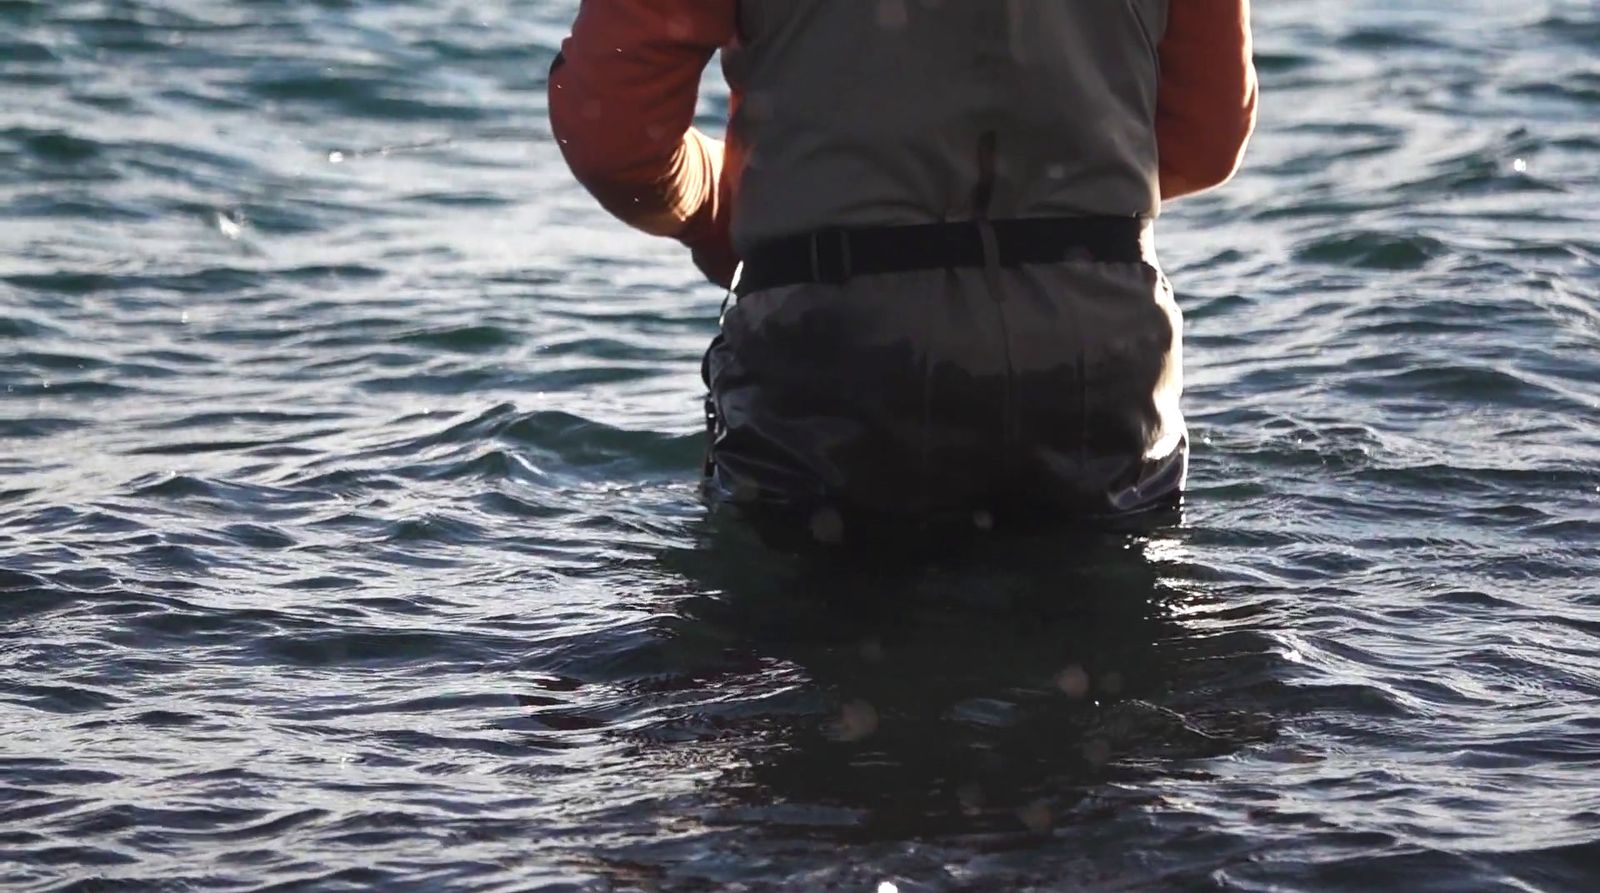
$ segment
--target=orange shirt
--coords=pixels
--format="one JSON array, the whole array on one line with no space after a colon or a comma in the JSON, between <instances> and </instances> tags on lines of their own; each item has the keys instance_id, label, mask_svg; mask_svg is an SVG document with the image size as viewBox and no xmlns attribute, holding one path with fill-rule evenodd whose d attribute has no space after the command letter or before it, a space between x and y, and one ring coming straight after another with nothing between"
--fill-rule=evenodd
<instances>
[{"instance_id":1,"label":"orange shirt","mask_svg":"<svg viewBox=\"0 0 1600 893\"><path fill-rule=\"evenodd\" d=\"M1244 150L1256 122L1258 87L1253 63L1249 0L1171 0L1166 33L1158 47L1161 75L1155 124L1159 149L1161 195L1166 201L1222 184L1232 177L1243 157Z\"/></svg>"},{"instance_id":2,"label":"orange shirt","mask_svg":"<svg viewBox=\"0 0 1600 893\"><path fill-rule=\"evenodd\" d=\"M553 131L574 174L612 214L643 231L682 240L707 278L726 287L737 263L728 232L730 197L741 168L740 152L692 128L700 75L716 51L735 40L738 0L586 0L550 74L549 103ZM1252 61L1248 0L1171 0L1167 30L1158 48L1161 70L1156 119L1162 197L1169 200L1223 183L1235 172L1255 123L1257 87Z\"/></svg>"}]
</instances>

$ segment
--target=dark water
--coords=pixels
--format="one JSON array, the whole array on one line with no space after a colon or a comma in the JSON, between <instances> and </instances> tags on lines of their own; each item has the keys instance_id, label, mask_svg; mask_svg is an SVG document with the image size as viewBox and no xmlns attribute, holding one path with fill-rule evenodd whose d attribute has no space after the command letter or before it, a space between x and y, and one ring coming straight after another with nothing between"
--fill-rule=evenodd
<instances>
[{"instance_id":1,"label":"dark water","mask_svg":"<svg viewBox=\"0 0 1600 893\"><path fill-rule=\"evenodd\" d=\"M1600 129L1600 9L1590 0L1263 3L1257 17L1266 103L1248 171L1230 189L1173 208L1161 244L1187 316L1195 485L1180 519L1144 532L999 539L917 561L832 562L768 553L696 498L698 362L720 302L675 250L613 226L566 177L543 120L543 73L576 5L570 0L0 0L0 887L19 890L889 890L1569 890L1600 889ZM721 86L708 82L707 123L724 107Z\"/></svg>"}]
</instances>

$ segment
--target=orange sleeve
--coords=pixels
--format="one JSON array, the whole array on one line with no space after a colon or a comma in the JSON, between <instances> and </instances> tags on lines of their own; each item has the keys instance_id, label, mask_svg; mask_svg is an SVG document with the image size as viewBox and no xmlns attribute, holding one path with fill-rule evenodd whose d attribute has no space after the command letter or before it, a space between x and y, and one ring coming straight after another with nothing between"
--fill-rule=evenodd
<instances>
[{"instance_id":1,"label":"orange sleeve","mask_svg":"<svg viewBox=\"0 0 1600 893\"><path fill-rule=\"evenodd\" d=\"M1252 54L1249 0L1170 0L1167 29L1158 49L1161 72L1156 119L1160 161L1160 184L1163 199L1172 199L1222 184L1238 169L1256 120L1258 89Z\"/></svg>"},{"instance_id":2,"label":"orange sleeve","mask_svg":"<svg viewBox=\"0 0 1600 893\"><path fill-rule=\"evenodd\" d=\"M573 30L550 72L549 105L552 130L573 173L609 213L648 233L676 238L689 246L708 277L725 285L736 262L728 242L727 204L721 187L725 149L723 143L691 127L701 74L715 52L735 39L737 0L583 0Z\"/></svg>"}]
</instances>

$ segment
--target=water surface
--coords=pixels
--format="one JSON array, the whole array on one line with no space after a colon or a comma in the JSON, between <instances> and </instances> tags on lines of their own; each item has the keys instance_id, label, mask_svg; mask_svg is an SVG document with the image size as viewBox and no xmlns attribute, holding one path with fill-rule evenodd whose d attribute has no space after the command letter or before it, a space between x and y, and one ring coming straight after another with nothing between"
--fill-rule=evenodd
<instances>
[{"instance_id":1,"label":"water surface","mask_svg":"<svg viewBox=\"0 0 1600 893\"><path fill-rule=\"evenodd\" d=\"M1382 3L1280 0L1257 10L1264 121L1244 174L1228 189L1175 205L1162 222L1161 250L1187 315L1194 486L1180 517L1140 531L993 539L918 560L830 561L770 553L697 499L699 361L721 301L673 246L625 232L570 183L544 123L543 75L577 5L569 0L0 0L0 887L19 890L877 890L885 880L903 890L1591 890L1600 874L1600 207L1600 9L1585 0ZM705 125L725 112L725 89L707 79Z\"/></svg>"}]
</instances>

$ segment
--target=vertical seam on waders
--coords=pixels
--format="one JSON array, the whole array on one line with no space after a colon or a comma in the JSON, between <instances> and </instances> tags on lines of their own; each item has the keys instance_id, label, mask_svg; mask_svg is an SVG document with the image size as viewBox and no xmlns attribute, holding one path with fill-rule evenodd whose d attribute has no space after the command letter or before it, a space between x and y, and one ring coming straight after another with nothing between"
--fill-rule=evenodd
<instances>
[{"instance_id":1,"label":"vertical seam on waders","mask_svg":"<svg viewBox=\"0 0 1600 893\"><path fill-rule=\"evenodd\" d=\"M977 148L978 180L973 191L973 216L981 243L984 263L984 276L992 301L1001 341L1001 354L1003 362L1001 419L996 471L986 489L997 494L1008 489L1015 470L1013 451L1016 409L1015 375L1010 328L1006 313L998 241L991 219L998 179L998 151L999 131L1008 119L999 110L1004 107L1010 79L1008 75L1016 64L1013 27L1016 9L1009 1L976 4L983 12L978 24L975 46L974 69L984 87L984 104L980 112Z\"/></svg>"},{"instance_id":2,"label":"vertical seam on waders","mask_svg":"<svg viewBox=\"0 0 1600 893\"><path fill-rule=\"evenodd\" d=\"M974 220L979 236L984 264L984 279L992 299L999 330L1003 363L1001 433L999 448L999 477L1002 490L1009 485L1014 463L1011 455L1016 438L1015 376L1009 323L1006 313L997 234L988 216L995 185L998 135L995 130L986 130L980 136L978 146L979 178L974 190Z\"/></svg>"},{"instance_id":3,"label":"vertical seam on waders","mask_svg":"<svg viewBox=\"0 0 1600 893\"><path fill-rule=\"evenodd\" d=\"M1089 445L1090 434L1089 385L1087 378L1087 358L1088 346L1081 313L1077 304L1077 296L1063 296L1070 298L1065 302L1071 309L1072 325L1077 341L1077 347L1074 366L1078 384L1079 399L1078 404L1079 454L1080 476L1088 466L1090 450Z\"/></svg>"},{"instance_id":4,"label":"vertical seam on waders","mask_svg":"<svg viewBox=\"0 0 1600 893\"><path fill-rule=\"evenodd\" d=\"M934 379L933 343L931 339L933 312L925 311L918 314L923 324L923 330L919 338L922 357L922 397L921 432L919 456L922 505L918 509L925 511L933 504L931 485L933 476L932 457L932 426ZM943 285L946 294L950 293L950 281L954 276L953 271L947 271Z\"/></svg>"}]
</instances>

